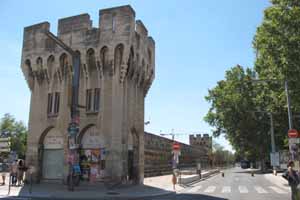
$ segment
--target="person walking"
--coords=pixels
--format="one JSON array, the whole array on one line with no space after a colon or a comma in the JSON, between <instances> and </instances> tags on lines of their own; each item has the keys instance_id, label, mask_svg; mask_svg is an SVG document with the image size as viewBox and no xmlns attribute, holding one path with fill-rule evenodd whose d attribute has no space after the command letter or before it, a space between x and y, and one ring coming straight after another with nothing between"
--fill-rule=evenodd
<instances>
[{"instance_id":1,"label":"person walking","mask_svg":"<svg viewBox=\"0 0 300 200\"><path fill-rule=\"evenodd\" d=\"M6 163L2 163L1 168L2 183L1 185L5 185L5 182L7 174L9 170L7 164Z\"/></svg>"},{"instance_id":2,"label":"person walking","mask_svg":"<svg viewBox=\"0 0 300 200\"><path fill-rule=\"evenodd\" d=\"M288 164L288 170L284 173L283 177L288 181L289 185L291 188L291 200L300 200L300 196L298 187L300 182L300 178L298 172L292 168L294 168L294 161L289 161Z\"/></svg>"},{"instance_id":3,"label":"person walking","mask_svg":"<svg viewBox=\"0 0 300 200\"><path fill-rule=\"evenodd\" d=\"M17 182L17 178L18 164L16 159L11 165L10 173L11 179L11 183L14 187L15 186Z\"/></svg>"},{"instance_id":4,"label":"person walking","mask_svg":"<svg viewBox=\"0 0 300 200\"><path fill-rule=\"evenodd\" d=\"M17 183L18 181L17 185L20 186L21 186L22 182L23 184L24 170L25 166L23 160L19 160L18 162L17 177Z\"/></svg>"}]
</instances>

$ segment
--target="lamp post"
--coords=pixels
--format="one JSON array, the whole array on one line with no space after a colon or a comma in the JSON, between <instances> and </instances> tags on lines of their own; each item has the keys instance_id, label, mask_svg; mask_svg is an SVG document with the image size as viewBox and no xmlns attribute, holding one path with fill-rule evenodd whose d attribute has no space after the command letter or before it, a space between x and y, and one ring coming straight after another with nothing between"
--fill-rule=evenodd
<instances>
[{"instance_id":1,"label":"lamp post","mask_svg":"<svg viewBox=\"0 0 300 200\"><path fill-rule=\"evenodd\" d=\"M260 113L265 113L269 115L270 119L270 127L271 143L271 151L273 155L275 155L276 149L275 141L274 132L273 114L271 112L263 111L251 111L249 112ZM277 167L273 166L273 169L276 173L275 169L276 171L276 168Z\"/></svg>"},{"instance_id":2,"label":"lamp post","mask_svg":"<svg viewBox=\"0 0 300 200\"><path fill-rule=\"evenodd\" d=\"M289 130L292 130L293 128L293 121L292 123L293 116L292 118L291 104L289 92L288 86L288 82L287 80L281 81L283 80L273 79L258 79L254 80L250 80L253 82L273 82L278 83L278 82L282 83L283 81L284 85L285 91L287 102L288 118L289 126ZM291 143L289 140L289 152L293 151L291 149ZM292 160L294 159L292 154Z\"/></svg>"},{"instance_id":3,"label":"lamp post","mask_svg":"<svg viewBox=\"0 0 300 200\"><path fill-rule=\"evenodd\" d=\"M251 80L251 82L260 82L265 83L269 82L278 83L282 83L282 82L284 83L286 99L287 99L288 118L289 124L289 129L292 129L293 128L292 117L291 105L289 93L288 86L288 81L286 80L283 81L278 79L253 79L255 80Z\"/></svg>"},{"instance_id":4,"label":"lamp post","mask_svg":"<svg viewBox=\"0 0 300 200\"><path fill-rule=\"evenodd\" d=\"M73 178L74 174L74 166L78 166L78 154L77 150L78 146L77 141L77 136L79 132L79 116L80 116L78 108L79 104L78 105L79 87L80 65L80 54L67 45L61 40L49 31L46 31L45 34L59 46L66 51L72 56L73 73L72 82L72 97L70 113L71 115L71 122L69 123L68 132L69 133L68 142L69 149L68 156L69 171L68 174L68 189L71 191L75 190L74 189L74 182Z\"/></svg>"}]
</instances>

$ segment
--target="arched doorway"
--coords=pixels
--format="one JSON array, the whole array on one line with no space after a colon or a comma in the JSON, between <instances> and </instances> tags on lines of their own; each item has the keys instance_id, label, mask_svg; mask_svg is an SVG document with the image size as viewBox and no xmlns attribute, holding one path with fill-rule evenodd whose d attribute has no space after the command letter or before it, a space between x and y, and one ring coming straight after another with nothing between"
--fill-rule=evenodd
<instances>
[{"instance_id":1,"label":"arched doorway","mask_svg":"<svg viewBox=\"0 0 300 200\"><path fill-rule=\"evenodd\" d=\"M138 180L138 176L139 158L139 143L138 136L135 130L132 130L128 135L128 163L127 161L128 167L128 179L132 181L136 181Z\"/></svg>"},{"instance_id":2,"label":"arched doorway","mask_svg":"<svg viewBox=\"0 0 300 200\"><path fill-rule=\"evenodd\" d=\"M47 134L44 139L43 142L43 161L42 159L43 164L42 175L43 179L62 179L63 177L64 165L64 158L63 139L63 135L56 129L52 128Z\"/></svg>"},{"instance_id":3,"label":"arched doorway","mask_svg":"<svg viewBox=\"0 0 300 200\"><path fill-rule=\"evenodd\" d=\"M92 127L87 128L85 132L81 135L80 142L81 146L80 157L80 164L82 172L82 178L85 180L90 182L94 182L104 177L105 177L105 165L106 153L105 142L103 137L100 133L100 131L94 126L90 126Z\"/></svg>"},{"instance_id":4,"label":"arched doorway","mask_svg":"<svg viewBox=\"0 0 300 200\"><path fill-rule=\"evenodd\" d=\"M128 167L128 178L129 180L133 180L134 176L134 150L133 146L134 146L133 140L133 136L131 132L128 135L128 163L127 161Z\"/></svg>"}]
</instances>

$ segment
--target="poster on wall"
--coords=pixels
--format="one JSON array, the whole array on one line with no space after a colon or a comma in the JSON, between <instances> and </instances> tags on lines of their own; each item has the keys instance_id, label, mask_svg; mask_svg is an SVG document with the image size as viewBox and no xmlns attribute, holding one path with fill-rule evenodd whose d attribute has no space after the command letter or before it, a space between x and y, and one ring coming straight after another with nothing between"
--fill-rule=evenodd
<instances>
[{"instance_id":1,"label":"poster on wall","mask_svg":"<svg viewBox=\"0 0 300 200\"><path fill-rule=\"evenodd\" d=\"M91 183L95 182L98 176L98 165L96 164L92 164L90 168L90 182L93 182Z\"/></svg>"}]
</instances>

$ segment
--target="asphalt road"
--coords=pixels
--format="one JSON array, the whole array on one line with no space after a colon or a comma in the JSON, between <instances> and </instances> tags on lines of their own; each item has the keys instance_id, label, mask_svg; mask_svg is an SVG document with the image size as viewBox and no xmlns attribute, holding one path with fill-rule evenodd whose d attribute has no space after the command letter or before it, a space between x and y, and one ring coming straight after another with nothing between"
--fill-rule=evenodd
<instances>
[{"instance_id":1,"label":"asphalt road","mask_svg":"<svg viewBox=\"0 0 300 200\"><path fill-rule=\"evenodd\" d=\"M287 188L280 187L266 179L265 179L263 174L255 174L253 178L249 170L245 170L238 168L233 169L225 170L225 176L223 177L219 174L215 176L208 179L202 181L196 184L192 187L187 188L179 194L177 194L161 197L153 198L148 199L150 200L213 200L290 200L290 192Z\"/></svg>"}]
</instances>

